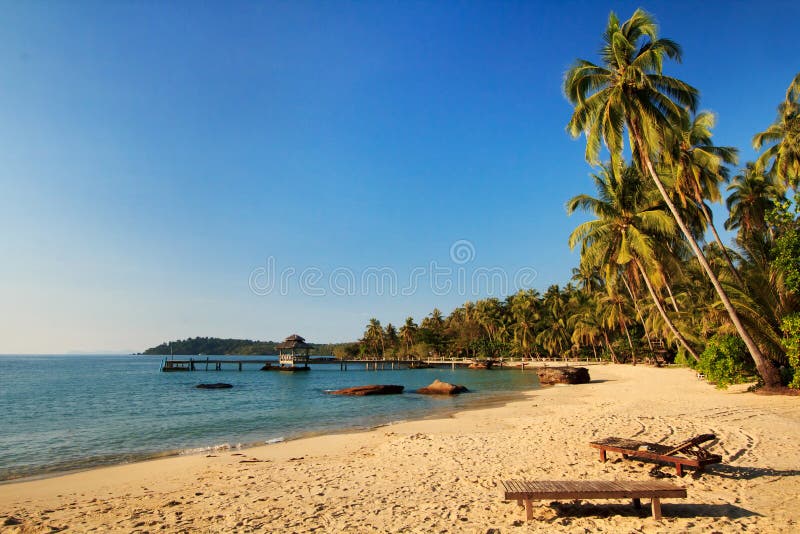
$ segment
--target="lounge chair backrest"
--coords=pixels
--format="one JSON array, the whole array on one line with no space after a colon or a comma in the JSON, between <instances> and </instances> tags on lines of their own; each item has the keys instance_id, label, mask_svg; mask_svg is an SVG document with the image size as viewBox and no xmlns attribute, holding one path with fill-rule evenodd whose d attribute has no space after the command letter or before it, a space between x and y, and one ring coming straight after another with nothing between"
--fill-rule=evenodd
<instances>
[{"instance_id":1,"label":"lounge chair backrest","mask_svg":"<svg viewBox=\"0 0 800 534\"><path fill-rule=\"evenodd\" d=\"M695 447L702 443L716 439L716 436L713 434L701 434L690 439L671 449L663 454L669 456L683 451L690 448Z\"/></svg>"}]
</instances>

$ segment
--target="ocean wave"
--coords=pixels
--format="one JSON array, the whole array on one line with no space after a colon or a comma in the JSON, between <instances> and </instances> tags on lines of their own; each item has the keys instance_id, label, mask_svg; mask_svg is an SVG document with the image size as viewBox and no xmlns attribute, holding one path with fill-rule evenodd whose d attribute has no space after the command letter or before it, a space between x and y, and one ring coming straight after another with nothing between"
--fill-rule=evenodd
<instances>
[{"instance_id":1,"label":"ocean wave","mask_svg":"<svg viewBox=\"0 0 800 534\"><path fill-rule=\"evenodd\" d=\"M230 450L240 450L245 446L240 443L234 444L224 443L210 446L185 449L178 451L178 455L189 455L212 452L222 452Z\"/></svg>"}]
</instances>

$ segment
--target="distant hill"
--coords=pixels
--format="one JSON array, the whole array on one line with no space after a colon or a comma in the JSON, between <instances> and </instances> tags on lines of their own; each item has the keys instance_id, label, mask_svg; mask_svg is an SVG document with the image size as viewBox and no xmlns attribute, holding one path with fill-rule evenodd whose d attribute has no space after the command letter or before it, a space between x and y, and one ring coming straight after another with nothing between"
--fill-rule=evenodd
<instances>
[{"instance_id":1,"label":"distant hill","mask_svg":"<svg viewBox=\"0 0 800 534\"><path fill-rule=\"evenodd\" d=\"M271 341L262 341L242 339L227 339L208 337L196 337L164 343L146 350L142 354L149 355L167 355L171 353L175 355L277 355L279 351L274 347L281 342ZM315 348L309 353L313 355L331 355L338 344L314 344Z\"/></svg>"}]
</instances>

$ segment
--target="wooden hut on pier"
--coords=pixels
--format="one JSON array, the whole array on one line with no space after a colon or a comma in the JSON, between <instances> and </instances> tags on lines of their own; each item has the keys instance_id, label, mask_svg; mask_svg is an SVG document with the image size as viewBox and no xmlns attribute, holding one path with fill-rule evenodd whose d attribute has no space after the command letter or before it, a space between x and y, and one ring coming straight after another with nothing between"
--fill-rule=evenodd
<instances>
[{"instance_id":1,"label":"wooden hut on pier","mask_svg":"<svg viewBox=\"0 0 800 534\"><path fill-rule=\"evenodd\" d=\"M298 370L308 370L309 355L310 351L314 346L310 344L306 343L305 339L297 334L293 334L285 339L285 341L275 346L279 352L279 361L280 369L293 371Z\"/></svg>"}]
</instances>

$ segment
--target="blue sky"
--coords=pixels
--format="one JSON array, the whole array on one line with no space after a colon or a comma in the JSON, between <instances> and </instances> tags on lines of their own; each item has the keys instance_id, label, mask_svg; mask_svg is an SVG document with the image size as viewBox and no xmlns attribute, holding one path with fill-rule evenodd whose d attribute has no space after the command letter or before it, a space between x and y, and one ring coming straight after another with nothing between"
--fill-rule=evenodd
<instances>
[{"instance_id":1,"label":"blue sky","mask_svg":"<svg viewBox=\"0 0 800 534\"><path fill-rule=\"evenodd\" d=\"M397 323L412 314L418 321L435 306L445 310L490 293L488 285L469 286L478 270L502 268L512 291L514 273L536 271L525 284L541 289L567 280L578 258L568 250L565 239L579 220L565 216L564 204L572 195L591 191L583 140L573 141L564 131L571 109L561 92L562 75L576 57L594 59L610 9L627 18L639 4L657 17L663 34L684 46L684 63L667 65L666 71L700 88L703 107L719 114L715 142L740 147L743 159L751 159L750 139L773 120L775 108L800 64L795 25L800 9L796 2L341 2L258 3L0 2L0 88L0 353L140 350L166 340L198 335L277 339L296 332L318 342L356 339L371 316ZM392 270L403 290L417 268L427 272L414 291L398 294L361 283L372 267ZM276 271L295 270L286 290L264 290L262 274L273 259ZM433 290L429 281L432 265L451 269L452 291ZM329 284L334 273L354 277L356 294L341 295ZM464 239L469 261L459 264L451 259L451 245ZM467 279L466 292L458 289L459 272Z\"/></svg>"}]
</instances>

